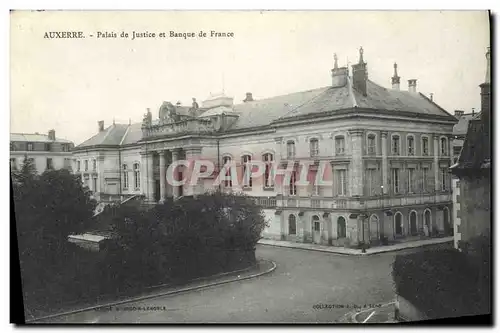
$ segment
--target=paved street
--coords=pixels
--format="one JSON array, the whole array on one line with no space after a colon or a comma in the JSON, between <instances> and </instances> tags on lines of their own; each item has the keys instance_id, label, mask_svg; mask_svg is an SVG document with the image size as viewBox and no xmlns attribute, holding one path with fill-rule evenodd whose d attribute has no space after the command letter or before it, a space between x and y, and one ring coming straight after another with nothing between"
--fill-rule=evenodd
<instances>
[{"instance_id":1,"label":"paved street","mask_svg":"<svg viewBox=\"0 0 500 333\"><path fill-rule=\"evenodd\" d=\"M320 252L258 245L257 257L273 260L278 266L274 272L256 278L166 297L160 297L139 302L124 304L119 307L161 307L160 310L138 310L128 311L113 309L109 311L100 311L94 310L50 320L50 322L95 323L285 323L312 323L319 322L323 323L340 321L345 313L351 313L354 309L338 308L342 305L359 306L391 303L394 299L391 274L391 266L394 256L398 253L419 251L414 249L390 253L385 253L369 256L346 256ZM323 308L318 309L320 303Z\"/></svg>"}]
</instances>

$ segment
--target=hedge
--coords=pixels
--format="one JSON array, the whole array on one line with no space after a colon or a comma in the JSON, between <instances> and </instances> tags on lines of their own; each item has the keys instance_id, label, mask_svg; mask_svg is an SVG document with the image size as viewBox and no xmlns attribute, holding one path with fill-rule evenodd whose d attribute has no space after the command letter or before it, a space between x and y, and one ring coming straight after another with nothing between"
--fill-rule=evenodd
<instances>
[{"instance_id":1,"label":"hedge","mask_svg":"<svg viewBox=\"0 0 500 333\"><path fill-rule=\"evenodd\" d=\"M406 299L429 318L444 318L478 314L481 307L481 296L478 290L480 275L466 254L455 249L431 250L409 254L397 255L393 263L392 275L396 293Z\"/></svg>"}]
</instances>

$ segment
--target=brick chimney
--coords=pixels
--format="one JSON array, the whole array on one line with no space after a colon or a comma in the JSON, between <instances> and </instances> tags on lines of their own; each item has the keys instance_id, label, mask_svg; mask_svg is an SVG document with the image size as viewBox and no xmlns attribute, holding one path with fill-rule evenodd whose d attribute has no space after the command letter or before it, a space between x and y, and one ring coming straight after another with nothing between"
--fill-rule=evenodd
<instances>
[{"instance_id":1,"label":"brick chimney","mask_svg":"<svg viewBox=\"0 0 500 333\"><path fill-rule=\"evenodd\" d=\"M460 118L465 112L462 110L456 110L454 111L454 115L456 118Z\"/></svg>"},{"instance_id":2,"label":"brick chimney","mask_svg":"<svg viewBox=\"0 0 500 333\"><path fill-rule=\"evenodd\" d=\"M412 93L416 93L417 91L416 92L417 80L415 79L411 79L409 80L408 81L408 91Z\"/></svg>"},{"instance_id":3,"label":"brick chimney","mask_svg":"<svg viewBox=\"0 0 500 333\"><path fill-rule=\"evenodd\" d=\"M400 77L398 76L397 69L397 63L394 63L394 74L392 78L391 77L392 85L392 89L396 90L400 90Z\"/></svg>"},{"instance_id":4,"label":"brick chimney","mask_svg":"<svg viewBox=\"0 0 500 333\"><path fill-rule=\"evenodd\" d=\"M332 81L332 87L342 87L346 85L347 81L348 72L348 68L347 67L343 67L339 68L338 65L338 59L336 54L334 54L334 67L331 71Z\"/></svg>"},{"instance_id":5,"label":"brick chimney","mask_svg":"<svg viewBox=\"0 0 500 333\"><path fill-rule=\"evenodd\" d=\"M352 66L353 76L353 87L359 92L365 96L367 95L367 89L366 85L367 77L368 76L366 68L366 64L363 59L363 52L364 52L362 47L360 47L359 52L359 63Z\"/></svg>"},{"instance_id":6,"label":"brick chimney","mask_svg":"<svg viewBox=\"0 0 500 333\"><path fill-rule=\"evenodd\" d=\"M481 91L481 115L480 115L483 128L483 133L484 147L485 151L490 152L490 110L491 96L490 71L490 48L488 46L486 56L487 61L486 64L486 69L485 82L480 85ZM488 153L488 157L491 155Z\"/></svg>"},{"instance_id":7,"label":"brick chimney","mask_svg":"<svg viewBox=\"0 0 500 333\"><path fill-rule=\"evenodd\" d=\"M102 120L100 121L98 121L98 132L100 132L104 131L104 121Z\"/></svg>"},{"instance_id":8,"label":"brick chimney","mask_svg":"<svg viewBox=\"0 0 500 333\"><path fill-rule=\"evenodd\" d=\"M246 94L246 98L242 101L244 102L247 102L254 101L253 97L251 92L247 92Z\"/></svg>"},{"instance_id":9,"label":"brick chimney","mask_svg":"<svg viewBox=\"0 0 500 333\"><path fill-rule=\"evenodd\" d=\"M56 130L52 129L48 131L48 136L49 140L55 141L55 131Z\"/></svg>"}]
</instances>

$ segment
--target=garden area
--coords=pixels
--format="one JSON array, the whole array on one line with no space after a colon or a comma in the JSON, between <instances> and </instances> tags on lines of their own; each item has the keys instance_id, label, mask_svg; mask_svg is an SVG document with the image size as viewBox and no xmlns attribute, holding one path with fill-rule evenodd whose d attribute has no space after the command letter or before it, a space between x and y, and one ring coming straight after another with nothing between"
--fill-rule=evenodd
<instances>
[{"instance_id":1,"label":"garden area","mask_svg":"<svg viewBox=\"0 0 500 333\"><path fill-rule=\"evenodd\" d=\"M250 267L255 264L255 247L266 224L262 211L254 201L243 195L230 195L217 192L194 197L185 197L175 201L170 200L146 210L136 206L120 205L93 218L96 203L87 189L83 187L79 178L65 170L48 171L39 176L34 173L27 162L20 171L12 174L12 182L24 304L27 318L60 311L70 304L92 300L96 301L125 293L133 294L153 285L164 284L182 284L192 279ZM101 252L91 252L67 241L68 235L99 229L104 226L110 227L116 236Z\"/></svg>"}]
</instances>

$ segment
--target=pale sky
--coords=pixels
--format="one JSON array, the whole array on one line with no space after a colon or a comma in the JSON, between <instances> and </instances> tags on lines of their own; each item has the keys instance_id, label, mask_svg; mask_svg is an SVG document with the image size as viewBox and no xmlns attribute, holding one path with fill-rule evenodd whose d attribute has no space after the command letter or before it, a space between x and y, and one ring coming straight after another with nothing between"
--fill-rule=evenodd
<instances>
[{"instance_id":1,"label":"pale sky","mask_svg":"<svg viewBox=\"0 0 500 333\"><path fill-rule=\"evenodd\" d=\"M401 89L407 89L407 79L417 79L417 90L427 95L433 93L435 102L451 113L457 108L469 112L480 107L479 84L484 83L486 62L485 54L490 38L487 12L476 11L349 12L345 11L301 12L138 12L76 12L14 12L11 16L11 132L44 133L53 128L57 137L69 139L78 144L97 133L97 121L104 120L106 127L116 119L116 123L140 122L146 109L151 107L154 118L163 100L190 105L192 96L201 102L212 92L224 91L238 103L245 98L245 92L252 92L255 99L323 87L331 84L330 71L333 66L333 54L337 53L340 66L358 61L358 49L362 45L370 79L390 89L394 62L398 62L398 73L401 78ZM97 32L145 32L171 32L233 32L235 38L217 39L191 39L155 38L135 40L118 38L96 39ZM83 31L86 39L43 39L45 31Z\"/></svg>"}]
</instances>

